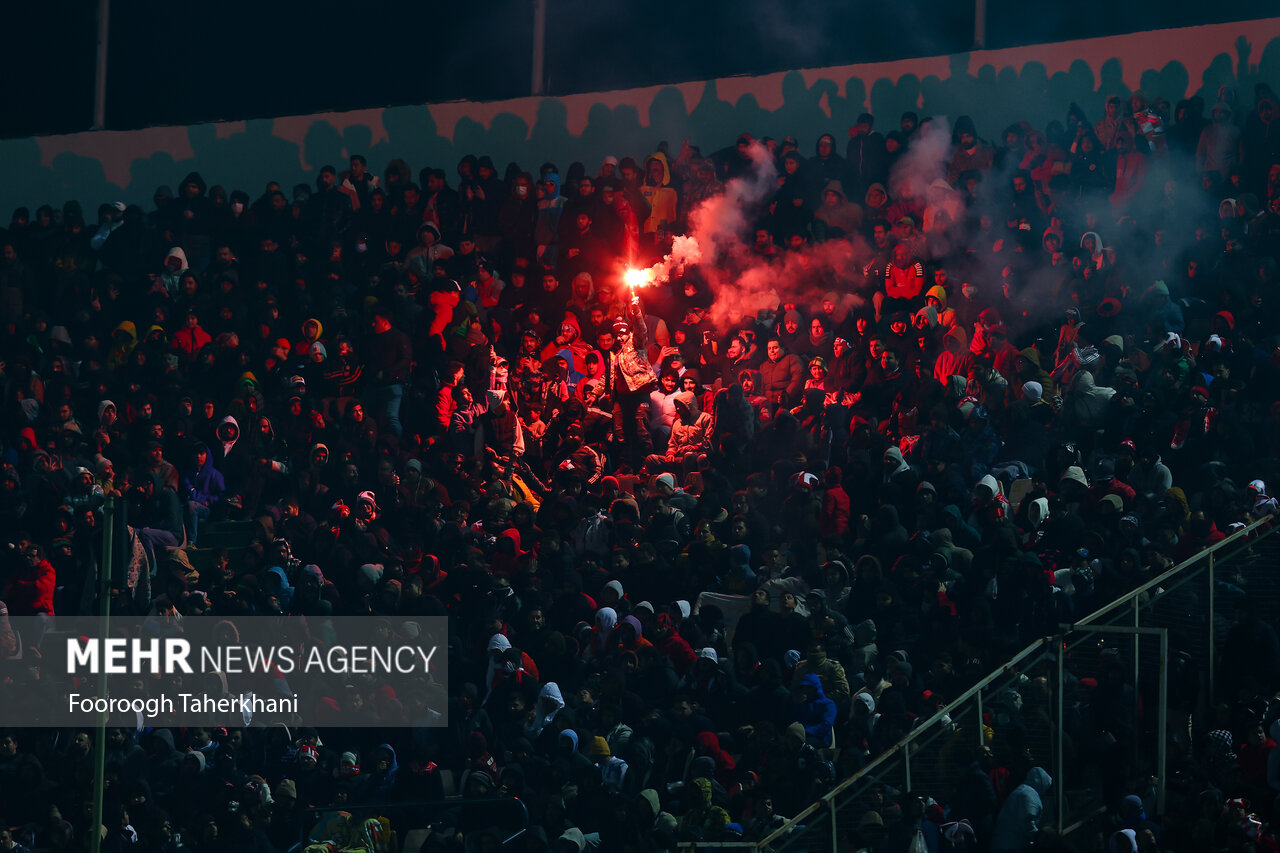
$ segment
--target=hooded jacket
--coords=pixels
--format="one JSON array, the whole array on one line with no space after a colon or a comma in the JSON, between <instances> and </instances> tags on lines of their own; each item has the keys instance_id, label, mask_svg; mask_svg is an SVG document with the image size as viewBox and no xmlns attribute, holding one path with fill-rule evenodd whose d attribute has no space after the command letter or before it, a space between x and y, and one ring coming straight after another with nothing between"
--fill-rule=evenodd
<instances>
[{"instance_id":1,"label":"hooded jacket","mask_svg":"<svg viewBox=\"0 0 1280 853\"><path fill-rule=\"evenodd\" d=\"M826 227L826 237L835 237L854 234L861 228L863 220L862 208L858 205L850 202L840 180L831 180L823 189L824 198L827 192L835 193L839 198L839 202L833 206L828 206L824 201L814 213L815 221L823 223Z\"/></svg>"},{"instance_id":2,"label":"hooded jacket","mask_svg":"<svg viewBox=\"0 0 1280 853\"><path fill-rule=\"evenodd\" d=\"M973 120L968 116L962 115L957 119L953 135L953 143L957 145L947 168L947 179L953 186L957 184L961 175L970 171L987 171L993 166L995 151L977 136ZM960 146L960 136L965 133L974 134L974 146L970 150Z\"/></svg>"},{"instance_id":3,"label":"hooded jacket","mask_svg":"<svg viewBox=\"0 0 1280 853\"><path fill-rule=\"evenodd\" d=\"M709 757L715 762L715 773L716 781L727 788L732 786L737 781L735 777L736 763L729 753L721 747L718 736L712 732L700 732L695 737L695 748L699 755Z\"/></svg>"},{"instance_id":4,"label":"hooded jacket","mask_svg":"<svg viewBox=\"0 0 1280 853\"><path fill-rule=\"evenodd\" d=\"M565 703L559 687L555 682L549 682L541 688L535 708L535 714L533 726L535 736L540 735L543 731L565 707Z\"/></svg>"},{"instance_id":5,"label":"hooded jacket","mask_svg":"<svg viewBox=\"0 0 1280 853\"><path fill-rule=\"evenodd\" d=\"M1022 396L1021 388L1024 383L1030 381L1038 382L1042 388L1042 399L1052 399L1055 394L1055 384L1049 372L1045 370L1041 364L1039 350L1034 346L1030 346L1018 351L1019 360L1025 359L1031 366L1027 369L1018 369L1018 382L1014 383L1015 393Z\"/></svg>"},{"instance_id":6,"label":"hooded jacket","mask_svg":"<svg viewBox=\"0 0 1280 853\"><path fill-rule=\"evenodd\" d=\"M640 188L640 193L650 206L650 213L643 223L642 229L643 233L652 234L660 227L672 224L676 221L678 213L678 198L675 190L671 188L671 170L665 154L656 152L645 160L646 179ZM660 185L650 185L647 176L650 164L653 160L662 163L663 175Z\"/></svg>"},{"instance_id":7,"label":"hooded jacket","mask_svg":"<svg viewBox=\"0 0 1280 853\"><path fill-rule=\"evenodd\" d=\"M646 811L651 820L651 831L670 834L675 832L678 824L674 816L662 810L658 793L654 788L646 788L639 793L639 806Z\"/></svg>"},{"instance_id":8,"label":"hooded jacket","mask_svg":"<svg viewBox=\"0 0 1280 853\"><path fill-rule=\"evenodd\" d=\"M916 318L923 318L929 329L941 327L948 329L955 327L957 323L957 316L955 310L947 308L948 300L944 286L935 285L926 291L926 299L932 298L939 302L937 306L927 304L916 312Z\"/></svg>"},{"instance_id":9,"label":"hooded jacket","mask_svg":"<svg viewBox=\"0 0 1280 853\"><path fill-rule=\"evenodd\" d=\"M391 797L396 783L399 768L395 750L390 744L384 743L377 746L370 754L367 766L362 767L359 778L361 785L360 796L365 801L385 801ZM389 766L384 770L378 770L379 759L384 752Z\"/></svg>"},{"instance_id":10,"label":"hooded jacket","mask_svg":"<svg viewBox=\"0 0 1280 853\"><path fill-rule=\"evenodd\" d=\"M666 637L654 641L655 648L662 654L670 660L677 674L683 677L691 670L697 658L689 643L679 632L678 628L670 622L666 614L660 614L658 618L658 626L669 625L670 631Z\"/></svg>"},{"instance_id":11,"label":"hooded jacket","mask_svg":"<svg viewBox=\"0 0 1280 853\"><path fill-rule=\"evenodd\" d=\"M1063 415L1083 427L1088 427L1097 423L1104 413L1109 402L1116 392L1112 387L1096 386L1093 375L1088 370L1082 370L1076 375L1071 391L1067 394L1063 410Z\"/></svg>"},{"instance_id":12,"label":"hooded jacket","mask_svg":"<svg viewBox=\"0 0 1280 853\"><path fill-rule=\"evenodd\" d=\"M689 838L705 840L717 840L729 821L728 813L722 808L712 804L713 787L710 779L701 776L690 783L695 791L696 803L681 819L679 827L682 835Z\"/></svg>"},{"instance_id":13,"label":"hooded jacket","mask_svg":"<svg viewBox=\"0 0 1280 853\"><path fill-rule=\"evenodd\" d=\"M956 324L945 333L943 340L943 347L935 360L933 368L933 376L940 384L947 385L951 376L964 376L969 352L969 342L967 333L962 325Z\"/></svg>"},{"instance_id":14,"label":"hooded jacket","mask_svg":"<svg viewBox=\"0 0 1280 853\"><path fill-rule=\"evenodd\" d=\"M275 594L277 597L283 610L288 611L292 603L295 591L282 567L276 566L268 569L268 575L277 579L276 583L278 584Z\"/></svg>"},{"instance_id":15,"label":"hooded jacket","mask_svg":"<svg viewBox=\"0 0 1280 853\"><path fill-rule=\"evenodd\" d=\"M236 427L237 437L234 441L225 444L219 437L210 448L210 456L218 460L217 468L222 474L227 492L239 495L248 484L252 476L249 452L237 419L230 414L220 420L219 425L230 424Z\"/></svg>"},{"instance_id":16,"label":"hooded jacket","mask_svg":"<svg viewBox=\"0 0 1280 853\"><path fill-rule=\"evenodd\" d=\"M138 341L136 325L131 321L125 320L118 324L113 333L113 342L106 363L108 370L116 370L124 365L132 351L137 347Z\"/></svg>"},{"instance_id":17,"label":"hooded jacket","mask_svg":"<svg viewBox=\"0 0 1280 853\"><path fill-rule=\"evenodd\" d=\"M497 682L502 670L502 655L513 646L507 637L500 633L496 633L490 637L486 647L486 653L498 652L498 660L489 653L484 685L487 692L483 701L487 701Z\"/></svg>"},{"instance_id":18,"label":"hooded jacket","mask_svg":"<svg viewBox=\"0 0 1280 853\"><path fill-rule=\"evenodd\" d=\"M614 640L613 634L618 624L617 612L612 607L602 607L597 610L594 621L595 622L589 647L583 649L583 658L589 658L607 654L612 648Z\"/></svg>"},{"instance_id":19,"label":"hooded jacket","mask_svg":"<svg viewBox=\"0 0 1280 853\"><path fill-rule=\"evenodd\" d=\"M808 674L801 679L800 686L812 692L812 698L796 704L796 721L805 727L806 741L816 746L829 747L832 741L834 724L837 714L836 704L824 694L820 678L815 674Z\"/></svg>"},{"instance_id":20,"label":"hooded jacket","mask_svg":"<svg viewBox=\"0 0 1280 853\"><path fill-rule=\"evenodd\" d=\"M713 417L707 412L699 411L696 398L692 392L680 391L674 395L673 405L676 411L676 419L672 426L668 448L668 455L674 460L682 459L686 454L703 451L707 449Z\"/></svg>"},{"instance_id":21,"label":"hooded jacket","mask_svg":"<svg viewBox=\"0 0 1280 853\"><path fill-rule=\"evenodd\" d=\"M182 479L186 497L202 505L209 506L219 501L226 490L226 484L223 475L213 464L213 453L207 453L204 465Z\"/></svg>"},{"instance_id":22,"label":"hooded jacket","mask_svg":"<svg viewBox=\"0 0 1280 853\"><path fill-rule=\"evenodd\" d=\"M1048 773L1039 767L1031 767L1023 783L1012 791L999 812L991 838L991 851L1021 851L1027 849L1038 831L1043 808L1042 798L1050 789L1052 781Z\"/></svg>"},{"instance_id":23,"label":"hooded jacket","mask_svg":"<svg viewBox=\"0 0 1280 853\"><path fill-rule=\"evenodd\" d=\"M189 263L185 252L180 246L175 246L168 251L161 275L166 290L172 298L178 294L180 281L183 274L189 270ZM175 272L171 272L167 263L169 258L177 258L180 262L180 268Z\"/></svg>"},{"instance_id":24,"label":"hooded jacket","mask_svg":"<svg viewBox=\"0 0 1280 853\"><path fill-rule=\"evenodd\" d=\"M846 165L844 158L837 153L836 140L832 134L821 134L815 142L815 155L808 163L809 168L814 171L814 176L819 186L825 186L832 181L841 180L845 177ZM821 156L818 146L825 140L831 147L831 153L825 158Z\"/></svg>"},{"instance_id":25,"label":"hooded jacket","mask_svg":"<svg viewBox=\"0 0 1280 853\"><path fill-rule=\"evenodd\" d=\"M553 246L558 243L559 225L567 199L561 194L559 174L552 172L543 178L543 182L550 182L553 186L553 193L545 196L537 202L537 215L534 233L535 242L540 246Z\"/></svg>"}]
</instances>

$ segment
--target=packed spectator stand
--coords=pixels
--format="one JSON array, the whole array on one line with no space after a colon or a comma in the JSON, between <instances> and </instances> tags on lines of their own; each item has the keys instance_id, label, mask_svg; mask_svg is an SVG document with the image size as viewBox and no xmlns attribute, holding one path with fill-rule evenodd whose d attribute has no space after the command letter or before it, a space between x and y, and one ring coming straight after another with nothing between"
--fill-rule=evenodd
<instances>
[{"instance_id":1,"label":"packed spectator stand","mask_svg":"<svg viewBox=\"0 0 1280 853\"><path fill-rule=\"evenodd\" d=\"M1215 103L1112 97L1099 117L1070 104L1062 122L980 129L972 121L862 116L843 141L739 138L706 155L695 145L584 164L507 165L468 155L453 170L351 161L319 172L315 185L228 191L193 173L143 207L104 204L91 224L77 203L17 210L0 240L2 602L11 616L86 612L92 605L107 498L125 504L147 583L115 588L112 609L120 614L177 613L182 622L254 614L369 615L410 634L421 617L449 616L450 683L413 700L353 688L334 703L378 703L382 730L109 728L104 851L399 849L388 833L422 851L495 850L503 836L457 802L520 800L528 819L512 850L676 850L678 843L762 840L1023 647L1277 509L1266 485L1280 476L1280 327L1274 313L1280 255L1280 132L1275 94L1262 85L1249 105L1227 87ZM1077 692L1082 714L1072 737L1105 798L1111 851L1275 850L1280 654L1272 612L1245 596L1224 653L1236 662L1187 720L1177 764L1199 799L1159 816L1129 755L1139 711L1123 658L1112 653ZM995 732L939 790L879 789L847 849L910 851L1072 849L1041 825L1052 785L1044 757ZM88 850L92 731L29 729L0 736L0 844L7 850ZM772 184L740 210L746 225L716 271L692 264L655 283L629 288L624 271L662 263L681 234L697 237L716 198L765 172ZM4 686L14 692L39 676L40 650L0 620ZM785 269L774 303L760 309L739 282ZM1043 708L1045 682L1031 678L1019 702ZM361 820L350 803L383 806L384 814ZM447 706L448 727L416 725Z\"/></svg>"}]
</instances>

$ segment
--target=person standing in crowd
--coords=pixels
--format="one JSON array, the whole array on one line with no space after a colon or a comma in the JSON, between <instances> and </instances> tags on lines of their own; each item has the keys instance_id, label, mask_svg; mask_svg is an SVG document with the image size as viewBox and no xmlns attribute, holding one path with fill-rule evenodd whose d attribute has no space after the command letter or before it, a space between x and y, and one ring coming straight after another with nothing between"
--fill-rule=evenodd
<instances>
[{"instance_id":1,"label":"person standing in crowd","mask_svg":"<svg viewBox=\"0 0 1280 853\"><path fill-rule=\"evenodd\" d=\"M369 344L371 358L368 389L370 396L369 407L380 414L380 420L384 422L387 430L398 438L403 430L400 420L400 413L405 387L408 380L413 358L410 340L406 334L392 326L392 315L389 308L381 306L375 310L371 326L373 333Z\"/></svg>"}]
</instances>

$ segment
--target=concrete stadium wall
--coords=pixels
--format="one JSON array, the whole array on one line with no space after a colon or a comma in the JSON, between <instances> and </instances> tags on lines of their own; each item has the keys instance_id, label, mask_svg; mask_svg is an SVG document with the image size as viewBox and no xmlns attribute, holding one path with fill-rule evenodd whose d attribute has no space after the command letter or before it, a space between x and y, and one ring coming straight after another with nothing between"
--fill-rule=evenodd
<instances>
[{"instance_id":1,"label":"concrete stadium wall","mask_svg":"<svg viewBox=\"0 0 1280 853\"><path fill-rule=\"evenodd\" d=\"M644 157L663 139L676 151L684 138L700 145L705 153L728 144L742 131L771 136L795 135L807 155L819 133L830 132L842 140L859 112L874 112L879 130L893 129L901 112L913 109L924 115L972 115L982 136L995 139L1008 123L1025 118L1038 128L1062 118L1073 100L1095 121L1107 96L1139 90L1172 102L1199 94L1211 106L1221 86L1235 87L1241 105L1253 107L1253 85L1265 81L1280 90L1280 18L1267 19L907 60L795 71L562 97L420 105L124 131L91 132L0 141L0 207L6 223L12 208L79 199L91 224L100 202L148 203L157 185L175 186L188 171L199 171L209 184L245 190L256 199L269 179L283 184L310 183L324 164L344 165L349 153L363 153L378 173L393 156L407 159L415 177L422 166L439 166L449 172L464 153L490 154L501 170L512 159L531 172L548 159L564 169L574 160L584 161L593 173L603 155Z\"/></svg>"}]
</instances>

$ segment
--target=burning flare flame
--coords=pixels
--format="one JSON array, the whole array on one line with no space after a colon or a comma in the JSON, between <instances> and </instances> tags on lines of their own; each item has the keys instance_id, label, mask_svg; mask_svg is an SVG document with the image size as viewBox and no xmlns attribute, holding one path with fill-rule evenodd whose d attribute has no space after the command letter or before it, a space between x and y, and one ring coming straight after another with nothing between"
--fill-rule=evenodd
<instances>
[{"instance_id":1,"label":"burning flare flame","mask_svg":"<svg viewBox=\"0 0 1280 853\"><path fill-rule=\"evenodd\" d=\"M652 270L645 270L633 268L628 268L623 275L623 280L627 287L633 291L638 287L646 286L653 283L653 275Z\"/></svg>"}]
</instances>

